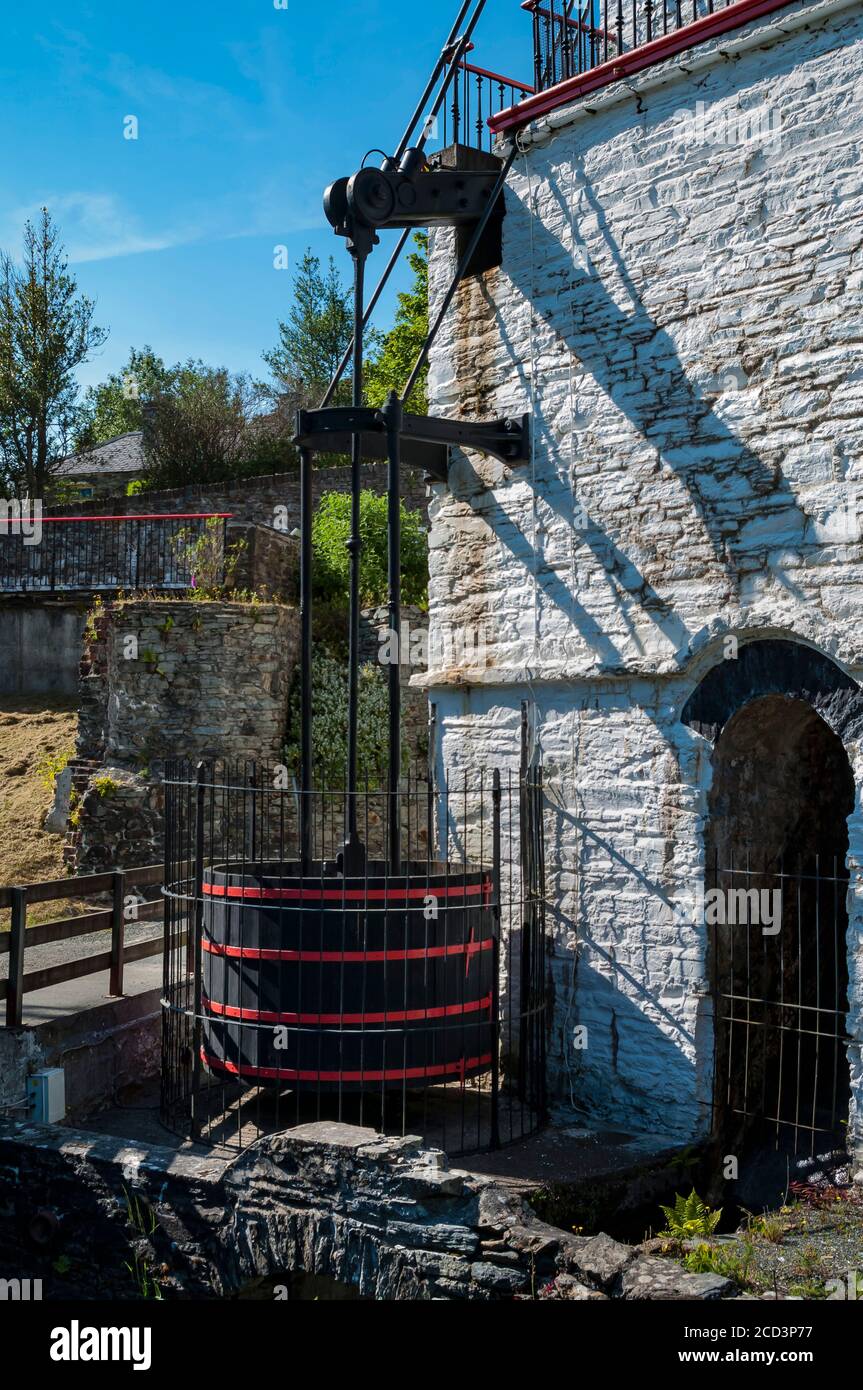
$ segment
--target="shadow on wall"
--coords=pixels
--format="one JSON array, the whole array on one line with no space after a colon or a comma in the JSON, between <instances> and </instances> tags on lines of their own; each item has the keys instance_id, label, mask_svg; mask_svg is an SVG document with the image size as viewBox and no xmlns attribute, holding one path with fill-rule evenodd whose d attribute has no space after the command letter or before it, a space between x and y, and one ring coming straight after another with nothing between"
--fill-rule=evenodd
<instances>
[{"instance_id":1,"label":"shadow on wall","mask_svg":"<svg viewBox=\"0 0 863 1390\"><path fill-rule=\"evenodd\" d=\"M679 653L688 643L688 629L650 582L658 567L656 554L648 552L663 464L685 488L693 510L687 541L707 545L715 560L712 578L717 605L735 602L744 568L773 547L802 545L810 520L781 471L782 455L778 448L759 456L732 428L716 407L720 388L697 383L682 359L673 335L653 318L643 303L637 282L615 239L601 195L576 156L572 172L574 211L567 204L568 189L552 182L549 195L557 201L556 232L526 202L517 216L522 225L530 224L531 257L507 257L507 272L534 317L546 371L552 333L568 355L552 368L561 391L571 358L635 432L634 446L656 451L653 473L648 453L642 500L635 480L625 503L629 536L638 526L642 534L617 546L597 519L581 515L566 479L556 488L547 475L539 478L542 500L594 555L622 622L631 630L633 599L656 628L658 638ZM540 586L606 666L619 658L613 643L592 615L586 614L559 571L545 566L524 535L515 543L504 515L491 509L488 518L515 556L537 569ZM553 455L559 443L540 392L536 423ZM736 332L728 353L764 355L760 347ZM702 368L721 350L721 338L704 334ZM504 325L499 322L501 338L519 378L524 379L523 362L516 363ZM772 577L798 599L802 597L786 573L773 570ZM799 58L789 53L773 71L790 70ZM560 390L546 396L549 411L560 410ZM590 227L589 241L579 242L579 222ZM762 229L752 237L769 250ZM817 347L817 326L809 331ZM797 306L797 324L806 310Z\"/></svg>"},{"instance_id":2,"label":"shadow on wall","mask_svg":"<svg viewBox=\"0 0 863 1390\"><path fill-rule=\"evenodd\" d=\"M549 1054L566 1076L574 1101L597 1117L654 1130L689 1141L711 1130L712 1028L709 1000L696 1002L683 1013L682 1006L692 994L693 959L704 950L703 936L695 925L680 925L676 916L679 905L669 891L570 810L554 806L555 826L548 838L554 844L571 843L573 833L612 866L602 881L608 889L600 908L584 885L583 852L577 856L581 869L575 907L564 913L558 893L549 893L548 930L558 941L568 937L574 949L574 923L579 923L568 1007L559 1003L553 1012L554 1027L561 1029L558 1043ZM610 906L617 891L628 903L639 890L644 894L644 921L658 910L661 915L646 938L643 929L634 927L629 911L618 926ZM672 957L679 959L680 975L672 977Z\"/></svg>"},{"instance_id":3,"label":"shadow on wall","mask_svg":"<svg viewBox=\"0 0 863 1390\"><path fill-rule=\"evenodd\" d=\"M672 336L650 316L610 229L603 206L582 165L575 168L579 194L598 227L629 307L621 308L597 270L576 264L572 251L526 206L522 216L531 219L535 266L571 263L571 280L560 292L570 296L571 315L557 314L549 325L584 373L589 374L639 435L684 483L703 531L732 583L737 581L740 560L751 551L727 531L729 518L744 523L755 511L760 519L769 514L786 533L789 516L802 539L806 520L790 487L777 468L763 460L739 438L717 412L715 400L690 379ZM600 562L610 569L631 564L597 527L587 526L582 535ZM701 486L709 464L722 471L727 485L720 495ZM534 302L535 286L525 278L519 279L516 264L513 281L528 303ZM554 190L563 227L570 227L570 212L559 189ZM629 582L626 588L635 593L642 585Z\"/></svg>"}]
</instances>

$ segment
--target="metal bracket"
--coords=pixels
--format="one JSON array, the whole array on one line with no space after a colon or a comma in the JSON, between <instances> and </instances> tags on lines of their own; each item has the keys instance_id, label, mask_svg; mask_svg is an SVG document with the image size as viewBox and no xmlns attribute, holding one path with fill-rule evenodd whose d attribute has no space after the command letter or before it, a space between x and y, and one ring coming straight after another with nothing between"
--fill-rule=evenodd
<instances>
[{"instance_id":1,"label":"metal bracket","mask_svg":"<svg viewBox=\"0 0 863 1390\"><path fill-rule=\"evenodd\" d=\"M402 421L401 440L401 459L404 466L423 468L434 481L447 482L451 448L472 450L492 456L509 465L527 462L530 456L530 415L479 422L405 414ZM349 453L353 434L363 435L363 456L384 461L388 456L385 418L378 408L330 407L322 410L298 412L294 445L316 452Z\"/></svg>"}]
</instances>

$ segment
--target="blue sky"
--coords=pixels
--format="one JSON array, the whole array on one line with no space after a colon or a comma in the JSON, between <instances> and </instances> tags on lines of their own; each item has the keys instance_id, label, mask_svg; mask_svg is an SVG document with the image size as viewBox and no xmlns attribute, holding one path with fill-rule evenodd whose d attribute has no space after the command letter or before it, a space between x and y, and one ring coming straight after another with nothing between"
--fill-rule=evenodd
<instances>
[{"instance_id":1,"label":"blue sky","mask_svg":"<svg viewBox=\"0 0 863 1390\"><path fill-rule=\"evenodd\" d=\"M41 0L37 6L3 0L0 63L0 247L17 255L25 218L47 203L59 224L80 287L98 301L97 322L111 330L107 346L79 374L86 385L124 364L130 347L148 343L169 361L190 356L260 375L262 349L272 346L291 299L291 274L273 269L273 247L285 244L294 263L308 245L323 258L334 252L346 277L351 267L343 245L330 231L320 209L323 187L335 177L355 171L369 147L395 146L458 9L457 0L434 0L421 6L398 0L288 0L288 9L276 9L281 0L75 0ZM530 19L515 0L489 0L477 34L474 62L530 81L532 62ZM124 139L124 120L138 117L138 140ZM384 325L393 309L392 295L381 307Z\"/></svg>"}]
</instances>

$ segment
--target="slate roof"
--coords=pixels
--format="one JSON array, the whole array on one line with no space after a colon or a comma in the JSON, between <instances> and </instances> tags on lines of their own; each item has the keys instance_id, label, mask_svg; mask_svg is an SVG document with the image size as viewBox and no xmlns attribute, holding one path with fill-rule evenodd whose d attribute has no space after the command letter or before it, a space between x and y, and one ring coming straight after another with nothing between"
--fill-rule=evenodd
<instances>
[{"instance_id":1,"label":"slate roof","mask_svg":"<svg viewBox=\"0 0 863 1390\"><path fill-rule=\"evenodd\" d=\"M99 474L137 474L143 470L144 464L142 432L138 431L124 434L95 447L86 453L68 457L58 468L55 476L66 477L84 477Z\"/></svg>"}]
</instances>

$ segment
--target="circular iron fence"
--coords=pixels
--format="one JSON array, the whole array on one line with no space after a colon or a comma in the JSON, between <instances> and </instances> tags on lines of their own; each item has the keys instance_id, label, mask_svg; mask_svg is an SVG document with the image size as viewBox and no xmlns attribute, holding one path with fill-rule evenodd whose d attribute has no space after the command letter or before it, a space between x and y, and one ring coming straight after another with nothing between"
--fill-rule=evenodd
<instances>
[{"instance_id":1,"label":"circular iron fence","mask_svg":"<svg viewBox=\"0 0 863 1390\"><path fill-rule=\"evenodd\" d=\"M166 768L165 960L162 1051L162 1114L169 1127L202 1142L243 1148L263 1135L315 1120L335 1119L392 1134L411 1134L452 1154L492 1149L536 1131L545 1113L546 951L541 772L465 775L437 786L414 775L403 780L394 811L391 792L359 791L354 816L364 848L363 864L341 871L345 792L301 793L282 765L177 763ZM395 864L389 856L392 815L398 818L403 857Z\"/></svg>"}]
</instances>

